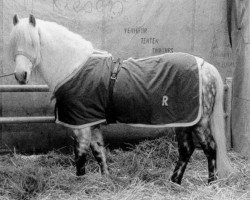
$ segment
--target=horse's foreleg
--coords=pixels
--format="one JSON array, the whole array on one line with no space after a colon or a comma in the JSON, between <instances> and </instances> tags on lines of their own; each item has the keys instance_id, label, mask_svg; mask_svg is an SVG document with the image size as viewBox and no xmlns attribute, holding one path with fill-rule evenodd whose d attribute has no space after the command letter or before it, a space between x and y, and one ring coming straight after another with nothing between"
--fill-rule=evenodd
<instances>
[{"instance_id":1,"label":"horse's foreleg","mask_svg":"<svg viewBox=\"0 0 250 200\"><path fill-rule=\"evenodd\" d=\"M210 126L204 125L197 125L196 130L195 128L195 133L204 152L207 158L208 162L208 168L209 174L208 183L215 180L216 178L215 174L216 168L216 144L211 133Z\"/></svg>"},{"instance_id":2,"label":"horse's foreleg","mask_svg":"<svg viewBox=\"0 0 250 200\"><path fill-rule=\"evenodd\" d=\"M75 135L76 136L74 149L75 153L76 172L76 176L80 176L85 174L85 170L86 156L88 150L90 146L91 138L91 131L90 127L86 127L88 128L80 129L74 129L73 131Z\"/></svg>"},{"instance_id":3,"label":"horse's foreleg","mask_svg":"<svg viewBox=\"0 0 250 200\"><path fill-rule=\"evenodd\" d=\"M100 129L100 126L98 126L92 129L92 135L91 142L90 146L94 156L96 159L100 167L101 171L101 172L103 175L107 175L109 174L106 160L105 149L103 139L103 135Z\"/></svg>"},{"instance_id":4,"label":"horse's foreleg","mask_svg":"<svg viewBox=\"0 0 250 200\"><path fill-rule=\"evenodd\" d=\"M176 135L178 144L179 158L173 173L170 180L176 183L181 184L181 181L187 165L190 158L195 148L195 144L194 146L192 135L191 128L181 128L178 130L176 130Z\"/></svg>"}]
</instances>

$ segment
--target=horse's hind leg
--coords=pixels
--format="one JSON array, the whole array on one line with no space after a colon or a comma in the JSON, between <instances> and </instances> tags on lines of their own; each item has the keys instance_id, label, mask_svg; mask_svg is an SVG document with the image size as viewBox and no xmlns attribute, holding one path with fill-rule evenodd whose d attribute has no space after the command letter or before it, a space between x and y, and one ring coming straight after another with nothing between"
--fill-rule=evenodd
<instances>
[{"instance_id":1,"label":"horse's hind leg","mask_svg":"<svg viewBox=\"0 0 250 200\"><path fill-rule=\"evenodd\" d=\"M170 180L176 183L181 184L181 181L187 165L190 158L195 148L195 146L193 142L192 133L192 127L188 128L180 128L176 129L176 135L178 144L179 158L173 173Z\"/></svg>"},{"instance_id":2,"label":"horse's hind leg","mask_svg":"<svg viewBox=\"0 0 250 200\"><path fill-rule=\"evenodd\" d=\"M75 140L74 150L75 152L76 173L77 176L80 176L85 174L85 170L86 156L88 150L90 146L91 138L91 130L89 126L88 128L80 129L74 129L73 131L76 137Z\"/></svg>"},{"instance_id":3,"label":"horse's hind leg","mask_svg":"<svg viewBox=\"0 0 250 200\"><path fill-rule=\"evenodd\" d=\"M207 158L208 162L208 168L209 174L208 183L215 180L216 178L215 174L216 168L216 144L213 138L211 131L210 125L208 121L204 117L196 127L194 132Z\"/></svg>"},{"instance_id":4,"label":"horse's hind leg","mask_svg":"<svg viewBox=\"0 0 250 200\"><path fill-rule=\"evenodd\" d=\"M102 133L100 129L100 126L98 126L92 129L92 136L90 146L94 156L96 159L100 167L101 171L102 174L107 175L109 174L107 165L106 161L105 150L103 139L103 137Z\"/></svg>"},{"instance_id":5,"label":"horse's hind leg","mask_svg":"<svg viewBox=\"0 0 250 200\"><path fill-rule=\"evenodd\" d=\"M214 76L210 72L208 67L204 66L203 65L202 72L202 117L198 124L195 126L194 133L197 137L202 148L206 156L208 161L208 165L209 177L208 182L215 180L216 160L216 144L215 142L212 134L211 123L212 114L215 108L214 107L215 103L216 91L216 81Z\"/></svg>"}]
</instances>

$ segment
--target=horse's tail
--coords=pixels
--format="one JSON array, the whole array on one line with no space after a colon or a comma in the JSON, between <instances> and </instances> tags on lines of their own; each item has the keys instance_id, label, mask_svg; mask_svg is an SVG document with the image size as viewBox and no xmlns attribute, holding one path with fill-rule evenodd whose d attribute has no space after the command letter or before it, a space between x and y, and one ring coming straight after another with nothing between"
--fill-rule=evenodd
<instances>
[{"instance_id":1,"label":"horse's tail","mask_svg":"<svg viewBox=\"0 0 250 200\"><path fill-rule=\"evenodd\" d=\"M230 163L229 159L227 155L226 144L225 129L224 112L223 105L224 85L221 77L218 71L215 67L211 65L211 69L216 80L216 94L214 106L213 111L211 118L211 129L217 148L216 155L217 171L219 178L222 178L227 176L233 172L233 169Z\"/></svg>"}]
</instances>

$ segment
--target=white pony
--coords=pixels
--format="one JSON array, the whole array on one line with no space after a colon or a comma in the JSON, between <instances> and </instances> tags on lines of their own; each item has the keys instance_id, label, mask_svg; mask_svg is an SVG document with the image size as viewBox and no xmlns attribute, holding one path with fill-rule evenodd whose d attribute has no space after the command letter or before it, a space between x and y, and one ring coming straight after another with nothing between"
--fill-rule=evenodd
<instances>
[{"instance_id":1,"label":"white pony","mask_svg":"<svg viewBox=\"0 0 250 200\"><path fill-rule=\"evenodd\" d=\"M13 19L14 26L10 36L9 53L11 59L15 61L15 77L20 84L26 84L29 80L31 72L34 68L38 68L38 70L44 78L51 90L55 92L75 74L86 62L91 55L98 54L105 56L110 56L107 52L98 51L93 48L92 44L76 34L71 32L64 27L55 23L35 19L33 15L28 18L19 20L16 14ZM215 67L204 61L201 73L203 85L202 86L202 115L200 120L193 126L189 127L177 128L177 137L179 149L179 159L177 163L171 179L172 181L180 184L188 161L195 148L192 134L196 135L204 152L207 156L209 169L209 182L215 180L217 171L220 178L224 177L233 171L226 154L226 148L224 124L223 113L223 83L219 74ZM106 162L105 151L100 124L79 128L72 128L76 138L75 152L77 175L81 175L85 174L86 153L89 147L91 148L95 157L99 164L103 174L109 174Z\"/></svg>"}]
</instances>

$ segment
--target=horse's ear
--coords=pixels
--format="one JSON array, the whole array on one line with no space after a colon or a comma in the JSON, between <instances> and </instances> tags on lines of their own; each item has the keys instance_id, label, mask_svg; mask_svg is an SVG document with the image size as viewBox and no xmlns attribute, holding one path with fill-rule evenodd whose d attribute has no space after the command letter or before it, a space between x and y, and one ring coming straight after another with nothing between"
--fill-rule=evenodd
<instances>
[{"instance_id":1,"label":"horse's ear","mask_svg":"<svg viewBox=\"0 0 250 200\"><path fill-rule=\"evenodd\" d=\"M36 24L36 20L35 17L31 14L30 13L29 19L29 23L33 25L35 28Z\"/></svg>"},{"instance_id":2,"label":"horse's ear","mask_svg":"<svg viewBox=\"0 0 250 200\"><path fill-rule=\"evenodd\" d=\"M15 14L13 18L13 24L16 25L19 21L18 16Z\"/></svg>"}]
</instances>

